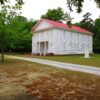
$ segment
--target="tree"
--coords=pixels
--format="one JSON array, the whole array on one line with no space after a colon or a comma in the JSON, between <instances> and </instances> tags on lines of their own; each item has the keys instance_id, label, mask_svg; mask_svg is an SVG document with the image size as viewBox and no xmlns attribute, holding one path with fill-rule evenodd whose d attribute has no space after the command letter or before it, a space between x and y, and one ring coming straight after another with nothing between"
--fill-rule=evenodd
<instances>
[{"instance_id":1,"label":"tree","mask_svg":"<svg viewBox=\"0 0 100 100\"><path fill-rule=\"evenodd\" d=\"M80 22L83 23L89 22L93 24L94 22L90 17L92 14L88 12L87 13L83 15L83 20Z\"/></svg>"},{"instance_id":2,"label":"tree","mask_svg":"<svg viewBox=\"0 0 100 100\"><path fill-rule=\"evenodd\" d=\"M78 23L74 24L75 25L76 25L90 31L91 32L95 33L94 32L94 21L90 18L91 14L89 12L83 15L83 20Z\"/></svg>"},{"instance_id":3,"label":"tree","mask_svg":"<svg viewBox=\"0 0 100 100\"><path fill-rule=\"evenodd\" d=\"M59 7L56 9L49 9L46 14L45 14L40 17L48 19L55 21L62 22L62 21L66 21L66 23L70 28L71 26L71 22L73 18L71 18L70 14L66 12L65 14L63 10L63 9Z\"/></svg>"},{"instance_id":4,"label":"tree","mask_svg":"<svg viewBox=\"0 0 100 100\"><path fill-rule=\"evenodd\" d=\"M22 16L18 16L13 19L12 20L9 26L10 33L12 33L13 38L13 42L12 40L10 47L8 49L9 51L16 52L22 52L20 53L25 52L30 52L31 50L32 35L31 33L30 33L33 26L35 25L36 21L30 20L29 20L26 18Z\"/></svg>"},{"instance_id":5,"label":"tree","mask_svg":"<svg viewBox=\"0 0 100 100\"><path fill-rule=\"evenodd\" d=\"M82 10L83 4L85 0L66 0L67 2L68 8L71 10L69 11L73 11L72 7L76 7L76 10L79 14ZM95 0L94 1L97 5L99 9L100 7L100 0Z\"/></svg>"},{"instance_id":6,"label":"tree","mask_svg":"<svg viewBox=\"0 0 100 100\"><path fill-rule=\"evenodd\" d=\"M49 9L46 14L45 14L40 17L44 18L49 19L56 21L62 22L64 19L65 14L62 8L58 7L57 9Z\"/></svg>"},{"instance_id":7,"label":"tree","mask_svg":"<svg viewBox=\"0 0 100 100\"><path fill-rule=\"evenodd\" d=\"M100 53L100 26L99 28L100 24L100 18L99 18L95 20L94 31L94 39L93 40L94 52L99 53Z\"/></svg>"},{"instance_id":8,"label":"tree","mask_svg":"<svg viewBox=\"0 0 100 100\"><path fill-rule=\"evenodd\" d=\"M23 0L14 0L17 1L18 4L20 5L24 4ZM8 0L0 0L0 2L2 5L8 2Z\"/></svg>"},{"instance_id":9,"label":"tree","mask_svg":"<svg viewBox=\"0 0 100 100\"><path fill-rule=\"evenodd\" d=\"M9 46L11 42L9 41L13 40L10 38L12 38L10 32L9 27L8 27L11 21L14 17L18 15L18 12L21 8L21 4L20 6L18 2L16 3L14 4L16 5L9 6L9 3L5 4L6 5L1 5L0 14L0 49L2 53L2 62L4 62L4 53L5 49Z\"/></svg>"}]
</instances>

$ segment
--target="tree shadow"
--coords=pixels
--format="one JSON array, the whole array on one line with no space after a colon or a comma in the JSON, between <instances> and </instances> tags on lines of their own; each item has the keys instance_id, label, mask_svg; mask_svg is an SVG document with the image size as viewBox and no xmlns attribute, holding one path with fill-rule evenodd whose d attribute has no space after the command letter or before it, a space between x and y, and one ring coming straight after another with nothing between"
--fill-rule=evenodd
<instances>
[{"instance_id":1,"label":"tree shadow","mask_svg":"<svg viewBox=\"0 0 100 100\"><path fill-rule=\"evenodd\" d=\"M38 100L38 98L33 96L26 93L22 93L22 94L13 95L9 96L0 96L0 100Z\"/></svg>"}]
</instances>

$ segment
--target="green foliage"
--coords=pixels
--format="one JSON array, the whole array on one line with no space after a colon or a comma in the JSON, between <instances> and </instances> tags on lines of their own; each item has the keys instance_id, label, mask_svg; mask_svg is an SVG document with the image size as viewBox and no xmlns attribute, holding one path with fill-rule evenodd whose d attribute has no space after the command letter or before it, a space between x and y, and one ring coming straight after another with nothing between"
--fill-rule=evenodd
<instances>
[{"instance_id":1,"label":"green foliage","mask_svg":"<svg viewBox=\"0 0 100 100\"><path fill-rule=\"evenodd\" d=\"M94 31L94 42L93 40L94 44L93 43L94 46L94 51L98 53L100 53L100 18L99 18L95 20Z\"/></svg>"},{"instance_id":2,"label":"green foliage","mask_svg":"<svg viewBox=\"0 0 100 100\"><path fill-rule=\"evenodd\" d=\"M4 62L4 52L6 48L10 46L11 42L10 42L12 39L12 35L9 29L9 25L10 25L12 19L20 14L17 12L20 10L22 5L20 5L17 1L14 5L10 5L9 2L8 3L2 4L0 10L0 50L2 53L2 62Z\"/></svg>"},{"instance_id":3,"label":"green foliage","mask_svg":"<svg viewBox=\"0 0 100 100\"><path fill-rule=\"evenodd\" d=\"M67 24L70 28L72 24L71 23L72 19L68 13L66 12L65 14L62 8L58 7L57 9L49 9L46 14L45 14L40 17L47 19L49 19L54 21L63 22L61 21L66 21Z\"/></svg>"},{"instance_id":4,"label":"green foliage","mask_svg":"<svg viewBox=\"0 0 100 100\"><path fill-rule=\"evenodd\" d=\"M8 51L17 52L30 52L31 50L32 35L30 32L33 26L35 25L36 21L30 20L31 21L26 20L28 19L22 16L18 16L13 19L12 20L10 24L9 23L9 28L10 32L12 35L12 41L10 47L9 46Z\"/></svg>"},{"instance_id":5,"label":"green foliage","mask_svg":"<svg viewBox=\"0 0 100 100\"><path fill-rule=\"evenodd\" d=\"M20 5L24 4L23 0L14 0ZM1 5L2 4L4 4L10 1L7 0L0 0Z\"/></svg>"},{"instance_id":6,"label":"green foliage","mask_svg":"<svg viewBox=\"0 0 100 100\"><path fill-rule=\"evenodd\" d=\"M81 27L87 30L89 30L89 31L94 33L94 24L89 23L91 22L80 23L82 22L78 23L73 24L80 27Z\"/></svg>"},{"instance_id":7,"label":"green foliage","mask_svg":"<svg viewBox=\"0 0 100 100\"><path fill-rule=\"evenodd\" d=\"M94 33L94 21L90 18L91 14L89 12L87 13L84 15L83 16L83 20L79 23L74 24L78 26L79 26L85 29L90 31L90 32Z\"/></svg>"},{"instance_id":8,"label":"green foliage","mask_svg":"<svg viewBox=\"0 0 100 100\"><path fill-rule=\"evenodd\" d=\"M3 4L8 1L6 0L0 0L0 3Z\"/></svg>"},{"instance_id":9,"label":"green foliage","mask_svg":"<svg viewBox=\"0 0 100 100\"><path fill-rule=\"evenodd\" d=\"M67 24L69 27L70 29L72 26L72 25L71 21L68 21Z\"/></svg>"},{"instance_id":10,"label":"green foliage","mask_svg":"<svg viewBox=\"0 0 100 100\"><path fill-rule=\"evenodd\" d=\"M71 12L72 11L74 10L71 8L76 7L76 10L79 14L82 10L83 4L85 0L65 0L67 1L67 5ZM94 1L97 5L100 9L100 0L94 0Z\"/></svg>"},{"instance_id":11,"label":"green foliage","mask_svg":"<svg viewBox=\"0 0 100 100\"><path fill-rule=\"evenodd\" d=\"M64 20L64 16L65 14L62 8L58 7L57 9L49 9L46 14L45 14L40 17L44 18L49 19L56 21L62 22Z\"/></svg>"}]
</instances>

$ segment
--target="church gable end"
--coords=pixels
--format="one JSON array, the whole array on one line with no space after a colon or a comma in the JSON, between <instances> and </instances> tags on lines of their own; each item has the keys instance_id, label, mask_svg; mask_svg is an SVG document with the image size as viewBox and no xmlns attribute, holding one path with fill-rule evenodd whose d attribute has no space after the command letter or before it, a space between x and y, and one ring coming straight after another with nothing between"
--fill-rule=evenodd
<instances>
[{"instance_id":1,"label":"church gable end","mask_svg":"<svg viewBox=\"0 0 100 100\"><path fill-rule=\"evenodd\" d=\"M40 24L39 22L34 31L36 31L47 28L52 27L52 24L49 23L45 21L41 21Z\"/></svg>"}]
</instances>

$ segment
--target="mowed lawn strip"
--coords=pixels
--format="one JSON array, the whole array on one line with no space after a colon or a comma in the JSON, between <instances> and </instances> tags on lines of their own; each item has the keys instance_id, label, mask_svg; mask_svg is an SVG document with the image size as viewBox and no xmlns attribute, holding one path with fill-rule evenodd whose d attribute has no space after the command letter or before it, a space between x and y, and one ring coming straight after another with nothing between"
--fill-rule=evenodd
<instances>
[{"instance_id":1,"label":"mowed lawn strip","mask_svg":"<svg viewBox=\"0 0 100 100\"><path fill-rule=\"evenodd\" d=\"M96 67L100 67L100 54L93 54L95 55L91 55L90 58L84 58L84 55L71 55L57 56L35 56L25 55L21 55L25 57L30 57L42 59L56 61L67 63L77 64L84 65L92 66Z\"/></svg>"},{"instance_id":2,"label":"mowed lawn strip","mask_svg":"<svg viewBox=\"0 0 100 100\"><path fill-rule=\"evenodd\" d=\"M15 85L15 83L17 84L16 86L22 85L23 86L26 88L26 93L34 97L34 96L38 98L41 97L41 100L45 100L43 99L50 100L55 100L56 97L56 100L58 100L60 97L60 100L67 99L68 96L72 96L74 99L74 96L87 96L87 100L91 97L96 97L100 96L100 77L95 75L87 74L84 73L71 71L63 69L53 67L46 65L29 62L20 60L10 59L6 59L5 63L1 63L0 61L0 76L2 80L2 77L5 77L6 74L4 74L5 73L7 73L8 74L6 78L13 80L14 78L14 81L10 81L13 83L10 83L12 87L14 82ZM0 80L0 86L4 87L6 86L2 86L7 83L8 85L8 81L5 81L3 85L3 79L2 81ZM20 80L15 81L15 78L20 78ZM24 83L28 80L29 84L27 83L28 84ZM19 73L24 73L21 75L19 77ZM13 94L12 92L12 94L14 98L15 93ZM5 96L6 94L8 92L5 92ZM79 99L76 100L80 100L80 97ZM2 72L3 74L2 76ZM22 77L22 81L21 79ZM30 81L31 79L31 83ZM1 88L0 90L2 90ZM14 92L14 88L13 91ZM20 93L19 91L18 93ZM38 76L40 77L37 77ZM37 78L34 78L35 77Z\"/></svg>"}]
</instances>

